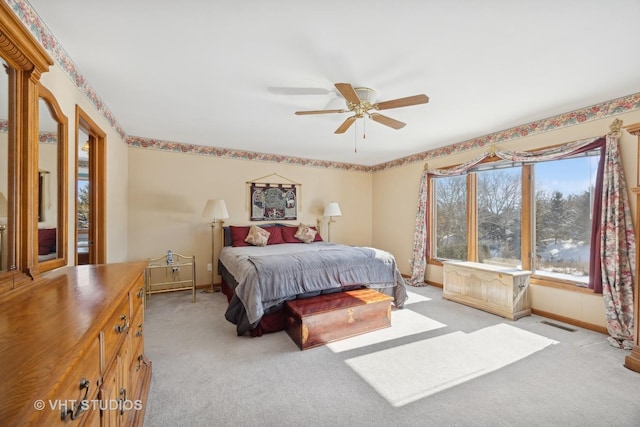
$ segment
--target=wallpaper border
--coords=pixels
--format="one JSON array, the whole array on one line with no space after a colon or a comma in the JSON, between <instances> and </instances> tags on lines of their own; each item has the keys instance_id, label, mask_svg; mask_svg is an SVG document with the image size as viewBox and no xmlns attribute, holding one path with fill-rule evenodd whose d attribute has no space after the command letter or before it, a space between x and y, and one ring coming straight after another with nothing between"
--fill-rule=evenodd
<instances>
[{"instance_id":1,"label":"wallpaper border","mask_svg":"<svg viewBox=\"0 0 640 427\"><path fill-rule=\"evenodd\" d=\"M407 165L413 163L484 147L490 144L496 144L527 136L539 134L583 123L634 111L640 110L640 93L630 95L511 128L431 150L425 151L373 166L369 166L271 154L159 140L135 136L128 136L101 98L82 75L69 56L29 3L25 0L5 0L6 2L35 38L52 57L55 62L67 75L80 91L109 123L114 130L123 138L128 146L140 148L234 159L283 163L300 166L320 167L362 172L374 172Z\"/></svg>"}]
</instances>

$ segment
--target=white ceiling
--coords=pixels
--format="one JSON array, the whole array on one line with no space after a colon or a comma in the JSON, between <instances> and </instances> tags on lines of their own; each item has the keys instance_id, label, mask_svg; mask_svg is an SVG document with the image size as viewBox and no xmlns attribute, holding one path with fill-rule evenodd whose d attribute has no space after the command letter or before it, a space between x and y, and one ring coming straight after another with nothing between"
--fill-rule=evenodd
<instances>
[{"instance_id":1,"label":"white ceiling","mask_svg":"<svg viewBox=\"0 0 640 427\"><path fill-rule=\"evenodd\" d=\"M29 2L128 135L170 141L357 164L374 165L628 95L640 92L640 0L485 0L303 1L299 0L245 1L199 0L165 1L151 0L30 0ZM375 89L381 101L423 93L431 97L428 104L383 111L386 115L408 124L398 131L369 120L366 124L366 140L362 140L362 119L341 136L333 133L350 113L307 116L294 116L296 110L341 109L345 104L332 84L342 82Z\"/></svg>"}]
</instances>

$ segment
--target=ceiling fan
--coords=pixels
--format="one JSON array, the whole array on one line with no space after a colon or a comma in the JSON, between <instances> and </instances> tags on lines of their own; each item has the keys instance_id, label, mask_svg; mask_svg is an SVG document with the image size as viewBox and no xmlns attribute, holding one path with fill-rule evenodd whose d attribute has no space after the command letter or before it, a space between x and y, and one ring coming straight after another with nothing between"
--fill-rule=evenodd
<instances>
[{"instance_id":1,"label":"ceiling fan","mask_svg":"<svg viewBox=\"0 0 640 427\"><path fill-rule=\"evenodd\" d=\"M406 124L402 122L381 114L374 112L370 110L384 110L427 103L429 100L428 96L422 94L380 102L376 102L376 92L372 89L364 87L354 87L348 83L336 83L335 86L345 99L347 105L347 109L322 110L308 111L298 111L294 114L298 115L326 114L352 112L355 114L349 117L336 129L335 133L338 134L344 133L357 119L367 116L377 122L395 129L402 129Z\"/></svg>"}]
</instances>

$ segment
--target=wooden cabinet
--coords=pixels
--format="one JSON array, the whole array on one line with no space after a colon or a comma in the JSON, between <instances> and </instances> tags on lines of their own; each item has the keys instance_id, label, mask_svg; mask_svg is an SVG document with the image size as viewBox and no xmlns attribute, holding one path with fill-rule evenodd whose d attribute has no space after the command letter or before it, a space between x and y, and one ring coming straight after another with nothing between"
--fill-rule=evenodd
<instances>
[{"instance_id":1,"label":"wooden cabinet","mask_svg":"<svg viewBox=\"0 0 640 427\"><path fill-rule=\"evenodd\" d=\"M142 424L151 374L151 363L144 354L143 328L144 318L144 280L145 262L66 267L41 276L37 281L0 297L0 399L0 425L34 425L133 426Z\"/></svg>"},{"instance_id":2,"label":"wooden cabinet","mask_svg":"<svg viewBox=\"0 0 640 427\"><path fill-rule=\"evenodd\" d=\"M636 269L635 274L636 286L634 294L634 329L633 333L634 345L630 354L625 359L624 367L640 373L640 294L637 282L640 277L640 251L636 250ZM629 133L638 137L638 146L637 173L637 185L632 190L635 195L636 209L635 232L636 238L636 242L640 241L640 151L640 122L624 127Z\"/></svg>"},{"instance_id":3,"label":"wooden cabinet","mask_svg":"<svg viewBox=\"0 0 640 427\"><path fill-rule=\"evenodd\" d=\"M503 267L473 262L443 262L443 298L464 304L514 320L531 314L529 292L528 294L530 272L507 267Z\"/></svg>"}]
</instances>

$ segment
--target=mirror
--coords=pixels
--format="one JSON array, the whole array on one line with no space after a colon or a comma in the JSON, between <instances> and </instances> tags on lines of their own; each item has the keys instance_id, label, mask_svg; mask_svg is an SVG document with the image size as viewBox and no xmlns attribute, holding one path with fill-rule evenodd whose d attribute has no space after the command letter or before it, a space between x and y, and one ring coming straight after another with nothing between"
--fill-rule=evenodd
<instances>
[{"instance_id":1,"label":"mirror","mask_svg":"<svg viewBox=\"0 0 640 427\"><path fill-rule=\"evenodd\" d=\"M65 162L66 150L67 119L62 113L54 97L47 89L40 85L38 111L39 115L38 150L38 175L37 179L38 195L38 208L37 212L38 226L37 238L38 246L37 260L42 272L67 263L59 260L66 260L66 229L65 224L66 176Z\"/></svg>"},{"instance_id":2,"label":"mirror","mask_svg":"<svg viewBox=\"0 0 640 427\"><path fill-rule=\"evenodd\" d=\"M89 237L90 205L89 184L89 159L91 143L91 138L81 127L78 131L78 155L76 192L77 198L76 203L77 209L76 228L76 243L77 265L90 264L89 251L90 253Z\"/></svg>"},{"instance_id":3,"label":"mirror","mask_svg":"<svg viewBox=\"0 0 640 427\"><path fill-rule=\"evenodd\" d=\"M41 267L52 269L65 263L64 239L60 239L56 251L57 258L39 265L37 257L38 193L38 125L40 78L53 64L52 59L15 15L11 7L4 2L0 2L0 85L0 191L5 197L0 196L1 251L0 256L0 295L27 285L39 277ZM58 135L66 142L66 119L61 120L60 110L53 97L48 98L49 94L43 97L48 101L59 124ZM66 144L58 144L58 182L63 183L66 178L63 160L66 153ZM57 222L64 225L64 203L58 203ZM56 200L64 200L65 193L58 191ZM59 227L59 235L65 236L66 231ZM58 189L66 190L61 184Z\"/></svg>"},{"instance_id":4,"label":"mirror","mask_svg":"<svg viewBox=\"0 0 640 427\"><path fill-rule=\"evenodd\" d=\"M0 272L8 271L14 265L9 254L9 237L8 233L11 228L9 224L11 220L9 213L10 212L9 199L9 167L10 139L13 135L10 131L11 127L9 121L11 116L10 109L9 95L10 91L10 75L14 71L4 60L0 60L2 67L0 71Z\"/></svg>"}]
</instances>

